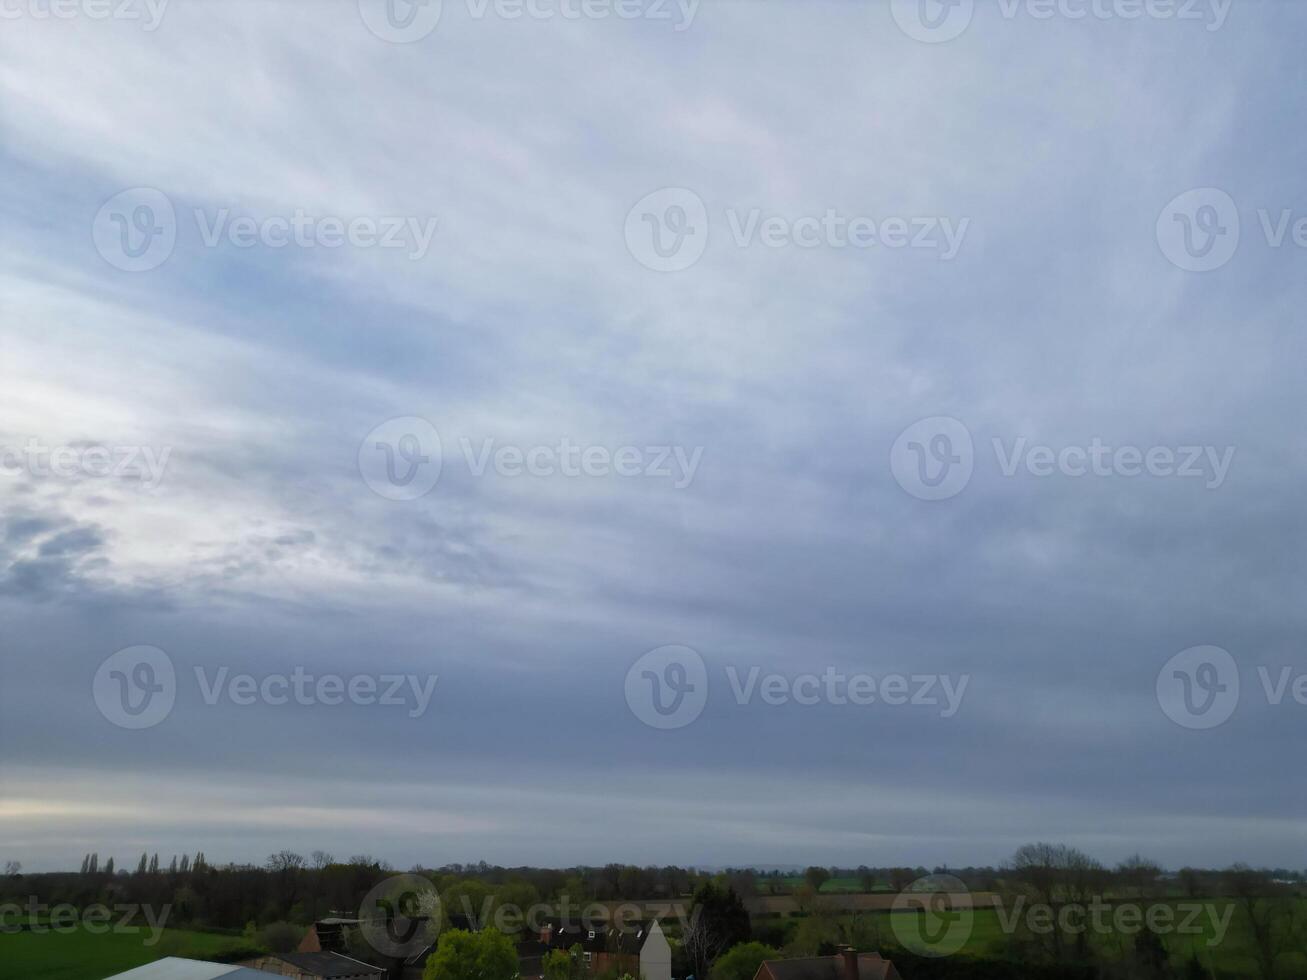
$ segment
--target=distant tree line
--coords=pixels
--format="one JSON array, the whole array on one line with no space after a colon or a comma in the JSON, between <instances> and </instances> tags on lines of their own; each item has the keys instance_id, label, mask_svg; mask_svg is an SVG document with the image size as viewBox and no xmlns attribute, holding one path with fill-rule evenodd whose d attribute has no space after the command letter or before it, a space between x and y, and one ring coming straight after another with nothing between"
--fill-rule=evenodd
<instances>
[{"instance_id":1,"label":"distant tree line","mask_svg":"<svg viewBox=\"0 0 1307 980\"><path fill-rule=\"evenodd\" d=\"M972 892L993 892L1008 906L1019 899L1051 908L1053 928L1038 932L1020 924L984 955L953 956L899 972L916 980L970 976L978 980L1009 975L1014 963L1027 971L1022 976L1076 980L1087 970L1102 980L1206 980L1212 976L1212 962L1173 955L1161 938L1146 929L1121 942L1108 960L1086 931L1065 928L1057 911L1108 896L1114 901L1218 898L1233 906L1235 927L1260 980L1281 980L1307 958L1307 906L1303 873L1281 868L1256 870L1239 864L1223 870L1188 868L1166 873L1158 863L1137 854L1111 868L1067 845L1040 843L1023 846L1002 867L841 867L704 869L618 865L557 869L471 864L409 869L430 879L439 893L447 931L458 914L458 928L482 931L493 923L511 933L524 926L520 920L507 927L497 911L569 902L574 910L595 901L688 899L692 914L684 930L671 923L675 976L711 980L749 980L764 957L826 955L843 945L900 959L908 956L889 933L884 913L859 912L833 899L833 891L895 892L918 888L929 874L950 874ZM0 902L86 905L128 903L170 906L168 924L242 933L270 948L292 945L307 924L332 914L354 915L368 891L397 870L367 853L341 860L320 849L307 856L283 849L260 864L211 864L203 852L167 856L147 851L131 867L91 851L76 872L23 874L20 862L6 861L0 881ZM793 895L799 907L795 917L751 920L744 901L753 895ZM561 975L565 964L556 956L551 972Z\"/></svg>"}]
</instances>

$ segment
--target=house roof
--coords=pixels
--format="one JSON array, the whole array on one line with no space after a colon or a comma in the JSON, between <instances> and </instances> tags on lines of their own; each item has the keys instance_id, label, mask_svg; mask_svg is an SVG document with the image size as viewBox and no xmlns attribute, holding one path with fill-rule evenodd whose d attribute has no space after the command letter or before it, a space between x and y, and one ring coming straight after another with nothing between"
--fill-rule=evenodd
<instances>
[{"instance_id":1,"label":"house roof","mask_svg":"<svg viewBox=\"0 0 1307 980\"><path fill-rule=\"evenodd\" d=\"M267 980L268 973L233 965L173 957L166 957L155 962L114 975L106 980L217 980Z\"/></svg>"},{"instance_id":2,"label":"house roof","mask_svg":"<svg viewBox=\"0 0 1307 980\"><path fill-rule=\"evenodd\" d=\"M382 968L333 952L288 952L273 955L278 959L291 964L303 973L313 976L327 978L350 977L371 973L379 977L385 972Z\"/></svg>"},{"instance_id":3,"label":"house roof","mask_svg":"<svg viewBox=\"0 0 1307 980\"><path fill-rule=\"evenodd\" d=\"M544 921L544 925L550 929L549 947L568 949L578 944L588 953L614 952L634 955L639 953L648 937L655 920L639 921L624 921L620 927L597 922L587 924L553 919ZM589 925L599 927L591 931Z\"/></svg>"},{"instance_id":4,"label":"house roof","mask_svg":"<svg viewBox=\"0 0 1307 980\"><path fill-rule=\"evenodd\" d=\"M765 980L762 974L767 973L772 980L843 980L843 964L841 955L763 961L756 980ZM857 956L859 980L900 980L899 974L891 962L874 953L862 953Z\"/></svg>"},{"instance_id":5,"label":"house roof","mask_svg":"<svg viewBox=\"0 0 1307 980\"><path fill-rule=\"evenodd\" d=\"M552 948L570 949L573 945L580 945L584 952L603 952L608 947L604 928L592 930L577 923L556 920L545 922L551 928L548 945Z\"/></svg>"},{"instance_id":6,"label":"house roof","mask_svg":"<svg viewBox=\"0 0 1307 980\"><path fill-rule=\"evenodd\" d=\"M640 952L649 936L651 930L656 924L656 920L626 922L620 927L611 927L608 931L608 942L610 950L633 955Z\"/></svg>"}]
</instances>

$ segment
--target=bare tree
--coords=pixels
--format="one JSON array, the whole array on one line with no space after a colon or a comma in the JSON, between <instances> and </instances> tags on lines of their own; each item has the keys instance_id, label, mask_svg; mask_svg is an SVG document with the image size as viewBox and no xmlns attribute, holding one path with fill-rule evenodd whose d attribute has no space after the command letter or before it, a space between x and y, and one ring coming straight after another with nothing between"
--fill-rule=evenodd
<instances>
[{"instance_id":1,"label":"bare tree","mask_svg":"<svg viewBox=\"0 0 1307 980\"><path fill-rule=\"evenodd\" d=\"M1055 961L1064 961L1071 957L1081 960L1088 959L1088 928L1074 929L1074 939L1068 937L1066 926L1070 924L1060 911L1067 905L1077 905L1082 911L1088 907L1096 892L1101 891L1103 880L1103 868L1098 862L1076 849L1068 846L1040 842L1019 848L1009 863L1011 876L1024 890L1030 899L1047 907L1051 918L1051 927L1048 933L1035 941Z\"/></svg>"},{"instance_id":2,"label":"bare tree","mask_svg":"<svg viewBox=\"0 0 1307 980\"><path fill-rule=\"evenodd\" d=\"M857 870L857 874L860 885L863 891L869 893L875 890L876 878L871 868L865 865L861 865Z\"/></svg>"},{"instance_id":3,"label":"bare tree","mask_svg":"<svg viewBox=\"0 0 1307 980\"><path fill-rule=\"evenodd\" d=\"M897 867L890 870L890 883L892 891L899 893L907 889L918 875L910 868Z\"/></svg>"},{"instance_id":4,"label":"bare tree","mask_svg":"<svg viewBox=\"0 0 1307 980\"><path fill-rule=\"evenodd\" d=\"M312 868L320 870L336 862L333 854L319 849L312 852L311 856Z\"/></svg>"},{"instance_id":5,"label":"bare tree","mask_svg":"<svg viewBox=\"0 0 1307 980\"><path fill-rule=\"evenodd\" d=\"M289 872L298 870L304 867L306 861L302 855L288 850L283 850L270 855L267 860L268 869L275 872Z\"/></svg>"},{"instance_id":6,"label":"bare tree","mask_svg":"<svg viewBox=\"0 0 1307 980\"><path fill-rule=\"evenodd\" d=\"M690 918L689 926L683 931L682 946L688 963L692 965L695 977L707 977L711 966L726 949L729 941L727 937L709 926L706 917L697 908Z\"/></svg>"},{"instance_id":7,"label":"bare tree","mask_svg":"<svg viewBox=\"0 0 1307 980\"><path fill-rule=\"evenodd\" d=\"M1269 873L1252 869L1245 865L1236 864L1225 875L1226 886L1246 924L1247 933L1252 942L1259 973L1263 980L1274 980L1280 958L1292 950L1302 926L1297 920L1296 907L1291 895L1273 881Z\"/></svg>"},{"instance_id":8,"label":"bare tree","mask_svg":"<svg viewBox=\"0 0 1307 980\"><path fill-rule=\"evenodd\" d=\"M1122 885L1139 896L1146 896L1154 890L1157 878L1162 872L1159 864L1136 853L1116 866L1116 873Z\"/></svg>"}]
</instances>

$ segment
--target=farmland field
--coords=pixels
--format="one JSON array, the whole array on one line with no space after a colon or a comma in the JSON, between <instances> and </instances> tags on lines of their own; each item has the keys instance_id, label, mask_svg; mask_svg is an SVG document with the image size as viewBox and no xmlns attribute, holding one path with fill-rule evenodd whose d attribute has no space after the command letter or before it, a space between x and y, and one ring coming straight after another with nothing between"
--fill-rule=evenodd
<instances>
[{"instance_id":1,"label":"farmland field","mask_svg":"<svg viewBox=\"0 0 1307 980\"><path fill-rule=\"evenodd\" d=\"M210 958L234 949L248 947L248 942L238 937L180 930L165 930L157 945L147 945L150 935L147 929L135 934L114 933L94 934L80 930L72 933L43 933L21 932L0 934L0 980L97 980L167 956Z\"/></svg>"},{"instance_id":2,"label":"farmland field","mask_svg":"<svg viewBox=\"0 0 1307 980\"><path fill-rule=\"evenodd\" d=\"M1163 943L1176 967L1184 964L1196 953L1199 959L1209 970L1219 970L1220 977L1252 980L1257 974L1253 947L1244 922L1237 911L1230 914L1228 930L1219 944L1214 943L1217 934L1205 909L1203 915L1195 920L1195 928L1202 927L1202 934L1162 935ZM982 956L1000 958L1004 957L1007 938L997 910L976 910L968 940L958 955ZM1103 957L1111 959L1127 954L1132 949L1133 935L1110 933L1091 937L1091 944ZM890 917L892 913L872 913L882 949L892 958L892 950L898 944ZM1307 956L1291 953L1279 962L1286 976L1307 976ZM1212 907L1218 919L1223 918L1229 901L1218 899L1198 900L1201 905ZM1146 902L1141 904L1186 905L1183 900L1168 900L1164 902Z\"/></svg>"},{"instance_id":3,"label":"farmland field","mask_svg":"<svg viewBox=\"0 0 1307 980\"><path fill-rule=\"evenodd\" d=\"M859 879L852 877L832 877L823 882L820 892L824 894L860 893L866 892ZM800 875L794 875L779 879L786 890L791 891L805 883L804 877ZM876 881L873 891L890 891L888 881ZM760 879L759 884L760 890L765 893L765 879Z\"/></svg>"}]
</instances>

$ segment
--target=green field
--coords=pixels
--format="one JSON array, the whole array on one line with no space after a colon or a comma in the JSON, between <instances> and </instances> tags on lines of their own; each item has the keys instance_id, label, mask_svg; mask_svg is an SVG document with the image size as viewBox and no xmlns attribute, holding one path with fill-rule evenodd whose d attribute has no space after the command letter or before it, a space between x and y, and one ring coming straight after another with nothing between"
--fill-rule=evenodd
<instances>
[{"instance_id":1,"label":"green field","mask_svg":"<svg viewBox=\"0 0 1307 980\"><path fill-rule=\"evenodd\" d=\"M210 958L234 949L248 947L249 942L238 937L178 930L165 930L157 945L146 945L152 933L144 929L138 934L93 934L82 930L61 934L21 932L0 934L0 979L10 980L97 980L167 956Z\"/></svg>"},{"instance_id":2,"label":"green field","mask_svg":"<svg viewBox=\"0 0 1307 980\"><path fill-rule=\"evenodd\" d=\"M242 937L178 930L166 930L158 945L146 946L150 933L97 935L82 931L66 934L0 933L0 980L97 980L168 955L208 959L249 945ZM1196 922L1204 927L1203 935L1163 935L1163 941L1177 966L1184 963L1194 951L1209 969L1218 969L1222 978L1252 978L1257 976L1252 947L1237 913L1231 917L1229 931L1220 945L1210 946L1206 942L1215 935L1206 914ZM980 909L974 916L968 939L958 955L1003 957L1008 942L997 911ZM898 944L889 911L858 917L873 926L879 946L891 957ZM1109 959L1130 951L1133 937L1123 935L1093 936L1093 945ZM1307 976L1307 955L1282 959L1284 975ZM1222 899L1212 899L1219 915L1227 903ZM791 929L799 927L801 920L788 920ZM1302 911L1307 915L1307 900ZM1174 900L1166 904L1183 904Z\"/></svg>"},{"instance_id":3,"label":"green field","mask_svg":"<svg viewBox=\"0 0 1307 980\"><path fill-rule=\"evenodd\" d=\"M865 891L859 879L852 877L837 877L827 879L819 891L824 894L861 893ZM788 892L806 883L804 877L796 875L779 879ZM873 891L889 891L889 882L877 881ZM765 880L759 884L761 889L765 895Z\"/></svg>"},{"instance_id":4,"label":"green field","mask_svg":"<svg viewBox=\"0 0 1307 980\"><path fill-rule=\"evenodd\" d=\"M1162 940L1176 966L1187 962L1194 953L1209 970L1218 970L1223 978L1252 978L1257 976L1253 946L1237 911L1231 915L1228 929L1220 945L1208 945L1216 934L1206 913L1194 923L1202 927L1202 933L1189 935L1163 934ZM975 911L969 938L957 955L1003 957L1008 943L999 914L993 910ZM1091 944L1100 954L1109 959L1125 955L1132 949L1133 935L1091 935ZM888 955L892 956L892 948L898 944L890 918L891 913L873 913L880 940ZM1280 960L1280 968L1286 976L1307 976L1307 955L1293 954ZM1229 903L1222 899L1202 900L1213 905L1219 918ZM1184 900L1170 900L1163 903L1148 901L1141 904L1185 905ZM1307 913L1307 901L1303 901L1303 911Z\"/></svg>"}]
</instances>

